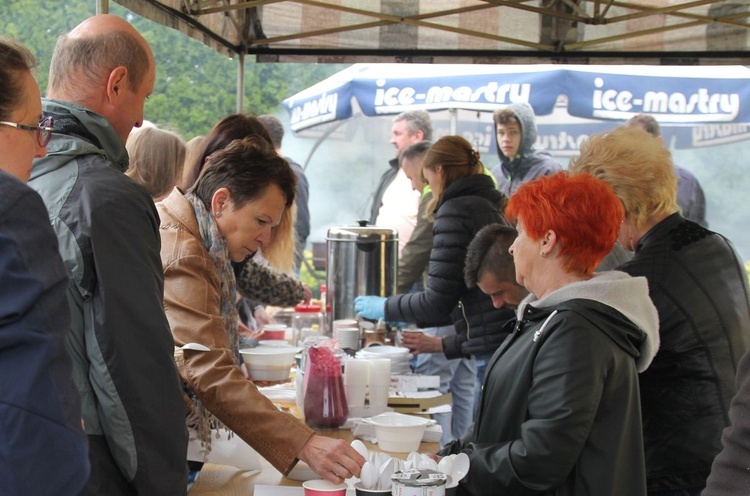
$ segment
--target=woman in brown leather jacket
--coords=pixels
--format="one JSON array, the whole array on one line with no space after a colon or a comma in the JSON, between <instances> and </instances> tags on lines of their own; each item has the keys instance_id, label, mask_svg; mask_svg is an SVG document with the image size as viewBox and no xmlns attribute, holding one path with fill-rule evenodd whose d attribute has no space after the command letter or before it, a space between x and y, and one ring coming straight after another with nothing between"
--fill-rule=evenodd
<instances>
[{"instance_id":1,"label":"woman in brown leather jacket","mask_svg":"<svg viewBox=\"0 0 750 496\"><path fill-rule=\"evenodd\" d=\"M238 322L235 304L236 282L231 262L241 262L251 257L263 246L268 244L285 211L293 204L296 177L288 164L276 154L271 145L257 135L240 140L235 140L224 149L210 155L196 183L186 195L176 189L157 206L160 215L161 253L165 281L164 302L176 347L180 348L189 343L201 345L177 351L177 362L189 406L188 426L196 431L202 440L209 442L210 424L217 421L247 442L283 474L288 474L298 459L305 461L322 477L336 483L358 474L364 459L343 441L319 436L292 416L281 412L246 379L238 364Z\"/></svg>"}]
</instances>

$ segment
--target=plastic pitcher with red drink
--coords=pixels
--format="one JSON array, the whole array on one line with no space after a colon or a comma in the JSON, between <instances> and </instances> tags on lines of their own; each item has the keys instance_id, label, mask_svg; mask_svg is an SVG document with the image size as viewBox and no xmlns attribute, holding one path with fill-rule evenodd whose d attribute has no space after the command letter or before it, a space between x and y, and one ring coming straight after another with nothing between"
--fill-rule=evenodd
<instances>
[{"instance_id":1,"label":"plastic pitcher with red drink","mask_svg":"<svg viewBox=\"0 0 750 496\"><path fill-rule=\"evenodd\" d=\"M333 348L315 345L307 349L305 380L304 407L304 413L307 425L314 428L332 429L343 425L348 416L348 409L343 384L341 360Z\"/></svg>"}]
</instances>

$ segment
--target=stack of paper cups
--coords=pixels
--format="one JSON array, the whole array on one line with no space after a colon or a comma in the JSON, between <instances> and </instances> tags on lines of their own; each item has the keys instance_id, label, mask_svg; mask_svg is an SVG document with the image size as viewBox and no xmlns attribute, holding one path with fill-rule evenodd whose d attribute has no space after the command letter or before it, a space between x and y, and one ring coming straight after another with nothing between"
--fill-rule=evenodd
<instances>
[{"instance_id":1,"label":"stack of paper cups","mask_svg":"<svg viewBox=\"0 0 750 496\"><path fill-rule=\"evenodd\" d=\"M369 379L368 383L369 395L369 402L371 413L375 415L386 410L388 401L388 395L391 379L391 359L369 359Z\"/></svg>"},{"instance_id":2,"label":"stack of paper cups","mask_svg":"<svg viewBox=\"0 0 750 496\"><path fill-rule=\"evenodd\" d=\"M337 341L340 349L345 349L358 350L360 346L360 332L359 327L345 327L335 329L334 332L336 333L334 337Z\"/></svg>"},{"instance_id":3,"label":"stack of paper cups","mask_svg":"<svg viewBox=\"0 0 750 496\"><path fill-rule=\"evenodd\" d=\"M369 360L349 358L345 363L344 378L345 395L347 399L347 403L350 409L354 407L363 407L369 380Z\"/></svg>"},{"instance_id":4,"label":"stack of paper cups","mask_svg":"<svg viewBox=\"0 0 750 496\"><path fill-rule=\"evenodd\" d=\"M333 322L333 337L338 343L338 347L341 349L345 349L358 350L360 347L360 331L356 320L352 319L340 319Z\"/></svg>"}]
</instances>

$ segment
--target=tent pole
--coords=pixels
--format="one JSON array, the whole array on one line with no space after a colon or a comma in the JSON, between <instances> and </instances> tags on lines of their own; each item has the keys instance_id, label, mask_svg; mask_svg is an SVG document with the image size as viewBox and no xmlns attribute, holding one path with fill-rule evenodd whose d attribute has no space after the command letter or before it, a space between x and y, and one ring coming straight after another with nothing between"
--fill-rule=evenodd
<instances>
[{"instance_id":1,"label":"tent pole","mask_svg":"<svg viewBox=\"0 0 750 496\"><path fill-rule=\"evenodd\" d=\"M109 7L108 9L109 0L96 0L96 13L97 15L101 14L105 14L109 13Z\"/></svg>"},{"instance_id":2,"label":"tent pole","mask_svg":"<svg viewBox=\"0 0 750 496\"><path fill-rule=\"evenodd\" d=\"M238 70L237 74L236 95L236 113L242 113L243 111L244 84L245 54L244 52L238 54Z\"/></svg>"},{"instance_id":3,"label":"tent pole","mask_svg":"<svg viewBox=\"0 0 750 496\"><path fill-rule=\"evenodd\" d=\"M451 108L450 110L449 108L450 120L449 118L450 124L449 128L450 130L450 134L452 135L456 135L457 133L457 119L458 121L457 113L457 109L455 108Z\"/></svg>"}]
</instances>

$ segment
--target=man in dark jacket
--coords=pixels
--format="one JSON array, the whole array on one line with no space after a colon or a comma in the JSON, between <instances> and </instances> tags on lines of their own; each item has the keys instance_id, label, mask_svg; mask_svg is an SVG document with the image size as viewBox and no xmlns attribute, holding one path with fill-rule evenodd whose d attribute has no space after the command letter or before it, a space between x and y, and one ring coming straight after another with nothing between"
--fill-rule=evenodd
<instances>
[{"instance_id":1,"label":"man in dark jacket","mask_svg":"<svg viewBox=\"0 0 750 496\"><path fill-rule=\"evenodd\" d=\"M495 111L493 117L495 125L497 152L501 163L491 170L497 181L499 190L509 197L513 194L520 185L545 175L552 175L562 170L561 166L552 156L545 152L535 150L534 145L537 139L537 127L533 109L528 103L517 103Z\"/></svg>"},{"instance_id":2,"label":"man in dark jacket","mask_svg":"<svg viewBox=\"0 0 750 496\"><path fill-rule=\"evenodd\" d=\"M125 20L111 15L99 15L88 19L57 41L51 64L47 98L43 102L44 113L56 119L47 157L36 160L29 184L42 195L59 241L60 252L70 274L67 297L73 317L68 342L73 360L73 376L82 398L82 417L88 438L91 469L88 490L91 495L185 494L187 490L187 447L186 412L174 359L174 344L163 306L163 277L160 254L159 221L153 201L145 189L124 175L129 159L124 145L131 130L142 124L144 99L152 92L155 79L155 61L146 40Z\"/></svg>"}]
</instances>

